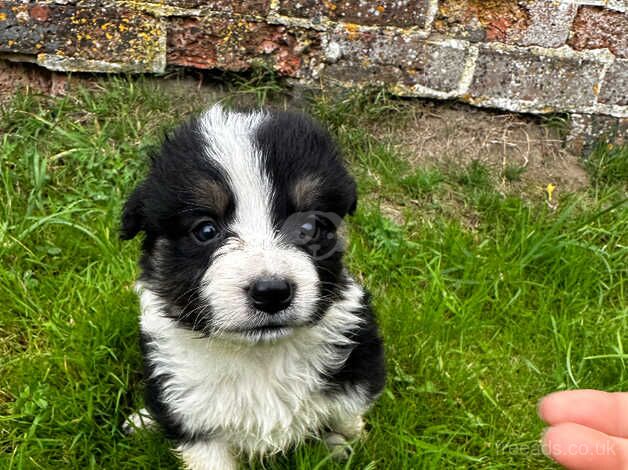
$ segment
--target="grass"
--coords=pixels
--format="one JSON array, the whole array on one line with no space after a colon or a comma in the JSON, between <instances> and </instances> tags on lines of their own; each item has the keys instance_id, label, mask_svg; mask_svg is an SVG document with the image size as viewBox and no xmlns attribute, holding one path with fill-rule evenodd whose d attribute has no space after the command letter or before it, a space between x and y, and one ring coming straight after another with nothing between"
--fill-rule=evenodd
<instances>
[{"instance_id":1,"label":"grass","mask_svg":"<svg viewBox=\"0 0 628 470\"><path fill-rule=\"evenodd\" d=\"M580 194L562 195L558 209L552 211L544 203L499 195L487 170L478 163L448 170L411 168L392 143L375 139L364 129L381 119L403 119L406 103L381 94L350 95L341 99L325 94L309 101L308 108L336 134L346 153L363 195L357 213L350 222L349 266L372 291L385 339L389 377L387 389L368 417L370 432L345 465L331 462L321 445L313 443L264 464L269 469L555 468L541 453L537 442L543 426L536 416L535 404L541 395L555 390L590 387L613 391L628 389L628 305L627 301L628 209L626 202L626 149L599 147L590 162L594 185ZM177 462L159 433L145 432L126 438L119 428L124 417L142 405L142 388L138 342L138 304L131 287L137 274L138 241L123 244L116 237L121 204L144 170L146 149L158 144L163 132L214 96L156 89L153 82L109 79L60 99L20 94L2 113L0 123L0 342L0 469L52 468L176 468ZM278 89L251 79L228 94L266 102ZM455 199L457 210L443 210L443 201ZM384 215L393 207L400 216L394 220ZM477 221L470 227L467 215L472 212Z\"/></svg>"}]
</instances>

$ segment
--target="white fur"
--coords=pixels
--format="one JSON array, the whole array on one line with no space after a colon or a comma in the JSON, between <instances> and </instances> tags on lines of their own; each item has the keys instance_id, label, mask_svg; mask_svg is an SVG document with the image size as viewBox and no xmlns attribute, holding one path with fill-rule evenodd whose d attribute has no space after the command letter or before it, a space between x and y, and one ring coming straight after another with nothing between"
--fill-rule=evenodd
<instances>
[{"instance_id":1,"label":"white fur","mask_svg":"<svg viewBox=\"0 0 628 470\"><path fill-rule=\"evenodd\" d=\"M310 318L319 295L319 280L315 268L306 254L282 240L273 226L272 219L272 186L264 169L261 152L254 144L254 133L267 116L262 112L246 114L225 111L216 104L201 116L201 128L206 142L205 153L212 162L221 168L235 197L236 203L235 217L229 228L237 236L224 244L215 254L214 258L203 279L201 295L212 308L212 326L215 333L253 340L259 339L250 334L240 335L233 331L258 326L267 319L262 312L252 313L246 289L257 278L268 276L288 279L296 286L294 298L289 308L273 316L274 321L283 323L302 324ZM285 328L274 332L274 338L292 333L292 328Z\"/></svg>"},{"instance_id":2,"label":"white fur","mask_svg":"<svg viewBox=\"0 0 628 470\"><path fill-rule=\"evenodd\" d=\"M369 405L364 392L356 387L332 398L323 393L322 371L337 369L346 361L349 351L339 353L335 345L352 343L346 334L359 327L361 320L354 312L362 306L363 290L353 281L341 300L332 305L321 322L314 326L297 328L288 336L270 343L242 344L219 338L199 338L197 333L176 326L173 320L163 316L163 304L155 293L138 283L142 309L141 328L153 338L149 359L156 365L154 374L170 376L165 383L164 398L169 408L175 412L185 429L192 432L213 430L220 441L227 442L233 450L250 454L262 454L280 451L305 438L316 435L324 426L346 421L348 425L360 417Z\"/></svg>"},{"instance_id":3,"label":"white fur","mask_svg":"<svg viewBox=\"0 0 628 470\"><path fill-rule=\"evenodd\" d=\"M178 447L177 450L180 454L186 469L193 470L237 470L237 461L226 442L216 439L211 441L202 441L191 444L185 444Z\"/></svg>"},{"instance_id":4,"label":"white fur","mask_svg":"<svg viewBox=\"0 0 628 470\"><path fill-rule=\"evenodd\" d=\"M152 428L157 425L146 408L142 408L128 417L123 424L123 431L127 434L132 434L139 429Z\"/></svg>"}]
</instances>

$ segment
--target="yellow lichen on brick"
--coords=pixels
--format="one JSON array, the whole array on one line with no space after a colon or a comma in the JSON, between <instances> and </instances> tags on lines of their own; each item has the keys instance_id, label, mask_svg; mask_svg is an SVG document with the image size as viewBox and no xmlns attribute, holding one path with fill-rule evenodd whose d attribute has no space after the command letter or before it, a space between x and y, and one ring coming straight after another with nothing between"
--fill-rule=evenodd
<instances>
[{"instance_id":1,"label":"yellow lichen on brick","mask_svg":"<svg viewBox=\"0 0 628 470\"><path fill-rule=\"evenodd\" d=\"M345 29L348 33L348 39L354 40L358 38L359 34L358 33L360 29L359 25L352 23L346 23L344 27L345 27Z\"/></svg>"},{"instance_id":2,"label":"yellow lichen on brick","mask_svg":"<svg viewBox=\"0 0 628 470\"><path fill-rule=\"evenodd\" d=\"M334 3L330 1L323 0L323 3L326 8L331 11L335 11L337 9L337 5Z\"/></svg>"}]
</instances>

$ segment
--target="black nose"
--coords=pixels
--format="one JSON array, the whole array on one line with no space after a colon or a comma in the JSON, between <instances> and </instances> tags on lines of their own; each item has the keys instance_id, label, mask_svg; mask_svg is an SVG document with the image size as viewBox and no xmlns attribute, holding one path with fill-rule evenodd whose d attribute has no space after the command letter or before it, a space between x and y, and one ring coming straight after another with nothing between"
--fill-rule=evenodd
<instances>
[{"instance_id":1,"label":"black nose","mask_svg":"<svg viewBox=\"0 0 628 470\"><path fill-rule=\"evenodd\" d=\"M249 292L249 296L255 308L270 314L275 313L288 307L292 301L293 295L293 288L290 282L283 279L271 278L259 278L250 287Z\"/></svg>"}]
</instances>

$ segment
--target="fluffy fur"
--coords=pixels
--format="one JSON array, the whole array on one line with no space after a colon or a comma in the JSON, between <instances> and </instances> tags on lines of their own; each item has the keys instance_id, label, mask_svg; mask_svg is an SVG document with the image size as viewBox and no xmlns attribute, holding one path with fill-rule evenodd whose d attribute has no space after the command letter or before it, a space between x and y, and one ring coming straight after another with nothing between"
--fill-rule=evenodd
<instances>
[{"instance_id":1,"label":"fluffy fur","mask_svg":"<svg viewBox=\"0 0 628 470\"><path fill-rule=\"evenodd\" d=\"M327 442L334 448L361 434L362 416L384 387L383 348L367 295L342 266L343 245L337 231L342 218L356 208L355 183L344 167L337 147L327 133L302 114L263 112L229 112L216 105L169 136L153 159L149 174L128 199L123 215L121 236L127 240L144 231L142 273L136 287L141 301L141 344L145 362L146 408L129 420L137 426L156 420L175 444L188 469L235 469L238 454L263 455L285 450L304 439L326 435ZM289 300L276 312L252 303L254 283L266 279L279 280L289 286Z\"/></svg>"}]
</instances>

